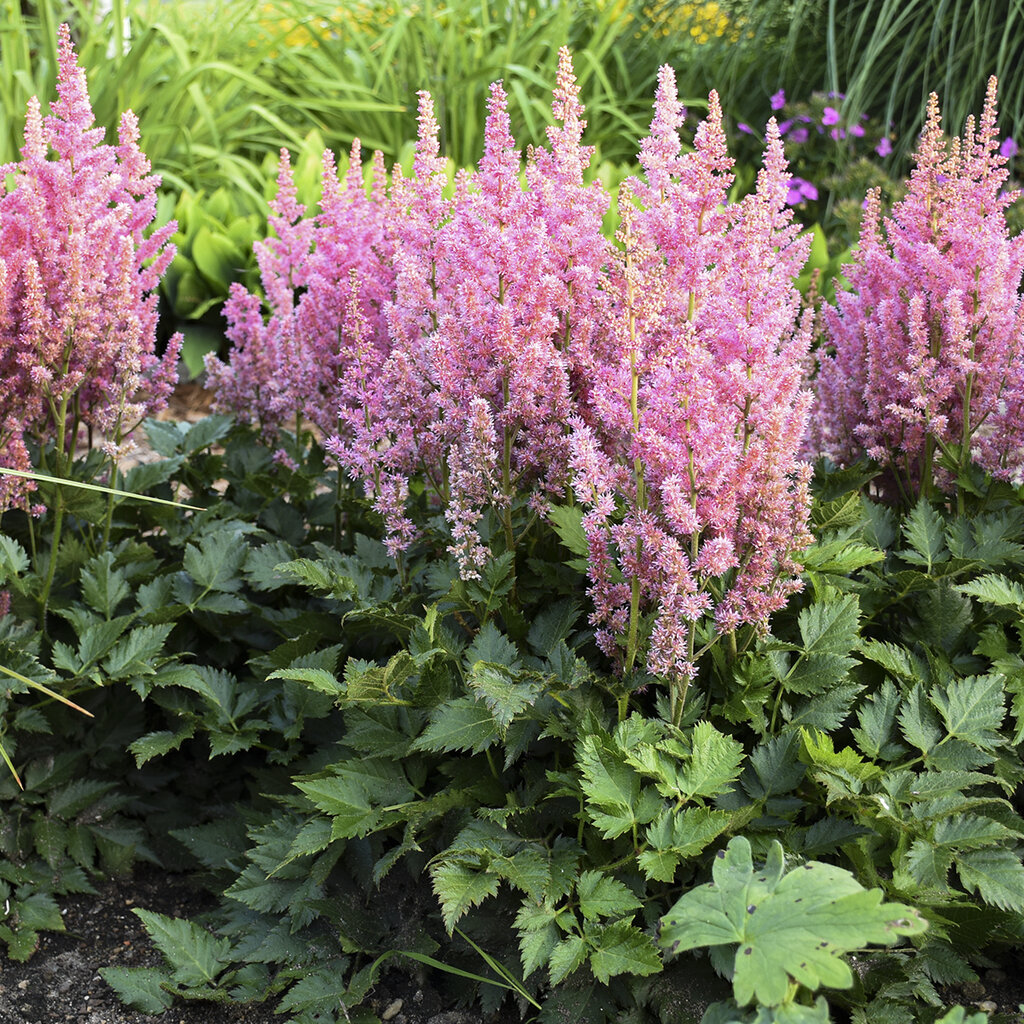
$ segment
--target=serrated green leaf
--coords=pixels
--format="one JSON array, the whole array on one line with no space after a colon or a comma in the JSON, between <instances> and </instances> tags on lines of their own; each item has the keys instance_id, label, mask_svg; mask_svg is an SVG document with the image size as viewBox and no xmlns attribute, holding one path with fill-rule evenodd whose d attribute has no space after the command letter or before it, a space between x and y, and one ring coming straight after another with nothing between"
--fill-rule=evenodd
<instances>
[{"instance_id":1,"label":"serrated green leaf","mask_svg":"<svg viewBox=\"0 0 1024 1024\"><path fill-rule=\"evenodd\" d=\"M858 715L859 727L852 730L860 749L871 758L890 761L899 757L907 748L898 741L897 718L902 696L890 681L886 680L876 693L862 703Z\"/></svg>"},{"instance_id":2,"label":"serrated green leaf","mask_svg":"<svg viewBox=\"0 0 1024 1024\"><path fill-rule=\"evenodd\" d=\"M307 668L288 668L271 672L266 678L271 679L279 679L296 681L309 686L315 690L333 696L337 696L346 694L346 688L336 677L333 673L323 669Z\"/></svg>"},{"instance_id":3,"label":"serrated green leaf","mask_svg":"<svg viewBox=\"0 0 1024 1024\"><path fill-rule=\"evenodd\" d=\"M347 976L346 966L348 962L345 958L315 970L303 977L290 987L278 1005L277 1012L310 1013L333 1013L344 1007L348 994L345 980Z\"/></svg>"},{"instance_id":4,"label":"serrated green leaf","mask_svg":"<svg viewBox=\"0 0 1024 1024\"><path fill-rule=\"evenodd\" d=\"M182 743L194 735L196 727L195 723L189 722L176 732L165 730L149 733L132 742L128 748L135 758L137 767L140 767L152 758L164 755L179 748Z\"/></svg>"},{"instance_id":5,"label":"serrated green leaf","mask_svg":"<svg viewBox=\"0 0 1024 1024\"><path fill-rule=\"evenodd\" d=\"M87 604L107 619L113 616L118 604L127 597L130 591L124 571L114 567L115 557L109 550L92 559L81 571L82 594Z\"/></svg>"},{"instance_id":6,"label":"serrated green leaf","mask_svg":"<svg viewBox=\"0 0 1024 1024\"><path fill-rule=\"evenodd\" d=\"M579 506L552 506L548 511L548 518L560 540L567 550L573 554L585 558L589 558L589 545L584 531L582 527L583 509Z\"/></svg>"},{"instance_id":7,"label":"serrated green leaf","mask_svg":"<svg viewBox=\"0 0 1024 1024\"><path fill-rule=\"evenodd\" d=\"M173 981L184 986L198 986L212 983L230 962L231 946L227 939L215 937L204 929L186 920L173 918L139 908L133 908L133 912L139 917L157 948L162 952L172 970Z\"/></svg>"},{"instance_id":8,"label":"serrated green leaf","mask_svg":"<svg viewBox=\"0 0 1024 1024\"><path fill-rule=\"evenodd\" d=\"M595 920L602 917L621 917L630 915L643 904L623 882L596 870L582 872L578 880L576 888L580 911L586 920Z\"/></svg>"},{"instance_id":9,"label":"serrated green leaf","mask_svg":"<svg viewBox=\"0 0 1024 1024\"><path fill-rule=\"evenodd\" d=\"M120 638L118 643L102 663L103 670L110 680L122 680L131 675L154 674L154 664L164 652L164 645L173 627L169 624L141 626L131 630L127 635Z\"/></svg>"},{"instance_id":10,"label":"serrated green leaf","mask_svg":"<svg viewBox=\"0 0 1024 1024\"><path fill-rule=\"evenodd\" d=\"M467 867L463 864L448 862L434 865L431 869L434 890L442 905L442 914L447 931L452 934L455 924L471 907L479 905L487 898L496 894L501 880L496 874L490 874Z\"/></svg>"},{"instance_id":11,"label":"serrated green leaf","mask_svg":"<svg viewBox=\"0 0 1024 1024\"><path fill-rule=\"evenodd\" d=\"M445 703L433 713L429 723L422 733L412 744L412 750L427 750L437 752L464 750L479 753L498 742L499 738L494 718L484 703L471 697L462 697Z\"/></svg>"},{"instance_id":12,"label":"serrated green leaf","mask_svg":"<svg viewBox=\"0 0 1024 1024\"><path fill-rule=\"evenodd\" d=\"M122 1002L146 1014L160 1014L173 1004L174 996L162 986L171 982L167 971L154 968L135 968L101 967L99 972L104 981L113 988Z\"/></svg>"},{"instance_id":13,"label":"serrated green leaf","mask_svg":"<svg viewBox=\"0 0 1024 1024\"><path fill-rule=\"evenodd\" d=\"M674 952L701 947L737 944L732 968L735 1000L743 1006L755 999L765 1007L777 1006L787 1000L791 979L814 991L820 986L849 987L854 979L841 955L870 943L889 944L901 935L919 934L927 925L914 909L898 904L882 904L882 891L862 889L849 871L812 861L783 875L782 847L774 840L765 868L756 873L748 840L736 836L713 862L713 882L686 892L662 920L660 943Z\"/></svg>"},{"instance_id":14,"label":"serrated green leaf","mask_svg":"<svg viewBox=\"0 0 1024 1024\"><path fill-rule=\"evenodd\" d=\"M953 588L959 592L973 596L986 603L1020 609L1024 609L1024 588L1002 575L992 573L985 575Z\"/></svg>"},{"instance_id":15,"label":"serrated green leaf","mask_svg":"<svg viewBox=\"0 0 1024 1024\"><path fill-rule=\"evenodd\" d=\"M659 972L662 968L661 957L653 940L633 925L625 921L618 921L601 928L590 936L597 946L590 954L590 967L601 984L607 984L611 977L623 974L645 976Z\"/></svg>"},{"instance_id":16,"label":"serrated green leaf","mask_svg":"<svg viewBox=\"0 0 1024 1024\"><path fill-rule=\"evenodd\" d=\"M847 594L835 601L819 601L802 610L798 620L803 648L787 674L781 681L787 691L803 694L813 694L828 690L842 682L857 661L849 655L859 646L859 628L860 614L859 601L856 595Z\"/></svg>"},{"instance_id":17,"label":"serrated green leaf","mask_svg":"<svg viewBox=\"0 0 1024 1024\"><path fill-rule=\"evenodd\" d=\"M532 623L527 636L527 640L536 655L542 657L549 657L559 644L569 637L579 616L579 606L576 600L565 598L540 611Z\"/></svg>"},{"instance_id":18,"label":"serrated green leaf","mask_svg":"<svg viewBox=\"0 0 1024 1024\"><path fill-rule=\"evenodd\" d=\"M557 911L547 904L538 904L528 899L522 906L517 914L515 923L519 936L519 945L524 978L528 977L539 967L549 963L551 954L561 937L561 932L555 922Z\"/></svg>"},{"instance_id":19,"label":"serrated green leaf","mask_svg":"<svg viewBox=\"0 0 1024 1024\"><path fill-rule=\"evenodd\" d=\"M743 747L738 741L721 733L710 722L700 721L693 727L690 759L684 766L681 773L681 788L688 800L697 797L714 797L730 791L733 783L739 777L744 756Z\"/></svg>"},{"instance_id":20,"label":"serrated green leaf","mask_svg":"<svg viewBox=\"0 0 1024 1024\"><path fill-rule=\"evenodd\" d=\"M237 591L242 586L241 569L247 556L247 546L241 542L240 531L224 529L202 537L199 547L192 543L187 544L183 560L183 567L197 585L205 590L229 593Z\"/></svg>"},{"instance_id":21,"label":"serrated green leaf","mask_svg":"<svg viewBox=\"0 0 1024 1024\"><path fill-rule=\"evenodd\" d=\"M907 852L905 859L905 868L917 884L927 889L942 891L946 889L949 870L952 865L953 855L950 850L938 848L926 839L916 839Z\"/></svg>"},{"instance_id":22,"label":"serrated green leaf","mask_svg":"<svg viewBox=\"0 0 1024 1024\"><path fill-rule=\"evenodd\" d=\"M0 581L6 581L23 573L29 566L30 562L26 551L18 541L0 532Z\"/></svg>"},{"instance_id":23,"label":"serrated green leaf","mask_svg":"<svg viewBox=\"0 0 1024 1024\"><path fill-rule=\"evenodd\" d=\"M1024 910L1024 870L1019 853L1003 848L987 848L955 855L955 861L960 880L966 889L976 891L986 903L1004 910L1020 913Z\"/></svg>"},{"instance_id":24,"label":"serrated green leaf","mask_svg":"<svg viewBox=\"0 0 1024 1024\"><path fill-rule=\"evenodd\" d=\"M587 948L585 941L581 936L571 935L557 944L551 953L549 965L549 977L552 985L557 985L582 965L586 958Z\"/></svg>"},{"instance_id":25,"label":"serrated green leaf","mask_svg":"<svg viewBox=\"0 0 1024 1024\"><path fill-rule=\"evenodd\" d=\"M1002 741L998 731L1005 714L1004 702L1003 677L997 673L983 676L973 676L950 682L947 686L934 688L929 695L931 702L939 711L949 735L956 737L983 749L989 749Z\"/></svg>"},{"instance_id":26,"label":"serrated green leaf","mask_svg":"<svg viewBox=\"0 0 1024 1024\"><path fill-rule=\"evenodd\" d=\"M226 437L234 425L234 417L227 414L213 414L202 419L187 427L183 440L183 452L193 454L211 446Z\"/></svg>"},{"instance_id":27,"label":"serrated green leaf","mask_svg":"<svg viewBox=\"0 0 1024 1024\"><path fill-rule=\"evenodd\" d=\"M927 573L931 574L935 565L948 560L950 556L945 544L945 532L942 518L931 506L923 496L908 515L903 525L903 533L912 550L902 550L899 555L906 561L924 566Z\"/></svg>"},{"instance_id":28,"label":"serrated green leaf","mask_svg":"<svg viewBox=\"0 0 1024 1024\"><path fill-rule=\"evenodd\" d=\"M502 665L477 661L472 667L466 681L470 689L482 699L502 734L512 722L537 700L541 693L541 683L535 679L523 682L516 681L522 674L513 674Z\"/></svg>"},{"instance_id":29,"label":"serrated green leaf","mask_svg":"<svg viewBox=\"0 0 1024 1024\"><path fill-rule=\"evenodd\" d=\"M482 625L471 645L465 650L464 663L467 670L471 670L474 664L481 661L511 668L519 665L519 653L517 647L490 621Z\"/></svg>"}]
</instances>

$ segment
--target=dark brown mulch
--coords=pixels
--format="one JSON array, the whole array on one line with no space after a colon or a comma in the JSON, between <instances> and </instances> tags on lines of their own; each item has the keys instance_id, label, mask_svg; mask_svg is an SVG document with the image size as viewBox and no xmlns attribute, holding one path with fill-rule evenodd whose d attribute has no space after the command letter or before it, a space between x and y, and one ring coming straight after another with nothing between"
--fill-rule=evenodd
<instances>
[{"instance_id":1,"label":"dark brown mulch","mask_svg":"<svg viewBox=\"0 0 1024 1024\"><path fill-rule=\"evenodd\" d=\"M264 1004L230 1005L200 1002L178 1003L158 1017L122 1006L115 992L100 978L99 969L106 966L139 967L161 965L162 959L132 908L137 907L176 917L189 917L210 909L210 896L192 887L186 878L143 867L129 878L113 879L100 885L98 895L67 897L62 902L66 932L43 934L38 952L26 963L11 962L0 953L0 1024L273 1024L279 1024L287 1018L274 1013L276 998ZM480 1014L445 1007L442 995L425 979L421 982L397 971L384 975L366 1002L387 1024L480 1024Z\"/></svg>"}]
</instances>

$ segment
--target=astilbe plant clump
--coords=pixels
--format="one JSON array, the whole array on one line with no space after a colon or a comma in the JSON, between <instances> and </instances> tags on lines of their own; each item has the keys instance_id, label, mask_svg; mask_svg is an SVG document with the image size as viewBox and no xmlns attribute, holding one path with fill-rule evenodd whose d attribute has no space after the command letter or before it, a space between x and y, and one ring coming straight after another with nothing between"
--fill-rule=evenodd
<instances>
[{"instance_id":1,"label":"astilbe plant clump","mask_svg":"<svg viewBox=\"0 0 1024 1024\"><path fill-rule=\"evenodd\" d=\"M491 88L482 159L477 170L460 171L448 192L430 97L420 94L420 130L411 178L397 172L386 190L378 157L369 195L355 154L345 186L326 173L322 214L304 221L283 162L275 225L279 237L259 252L271 318L264 324L258 297L236 291L227 310L232 333L243 345L228 368L208 362L220 404L274 420L274 388L312 420L332 392L302 387L306 376L337 377L336 428L327 447L383 516L389 550L398 557L426 532L413 514L410 495L426 492L428 511L443 513L449 550L463 579L476 578L493 555L514 555L524 536L557 505L585 514L593 619L600 645L627 673L643 664L654 674L685 682L708 644L746 624L761 628L798 585L794 553L807 543L808 468L796 458L810 399L801 388L810 325L797 326L799 301L791 282L807 255L786 205L788 175L777 128L771 124L766 160L756 192L738 204L729 204L730 168L716 95L691 155L681 156L682 113L671 71L663 70L652 131L640 154L646 177L629 182L622 195L619 245L601 233L610 198L600 183L585 180L593 151L581 143L586 123L568 50L561 51L548 148L530 148L524 164L511 135L505 93L499 83Z\"/></svg>"},{"instance_id":2,"label":"astilbe plant clump","mask_svg":"<svg viewBox=\"0 0 1024 1024\"><path fill-rule=\"evenodd\" d=\"M711 93L708 117L698 130L693 152L682 156L678 132L684 116L670 69L662 69L652 130L639 155L645 178L629 180L620 195L622 255L619 270L608 283L614 294L615 359L600 366L594 389L596 429L577 418L572 431L574 487L584 508L598 643L630 672L645 645L648 671L678 683L671 690L674 717L681 713L682 697L702 649L745 624L761 627L799 586L795 553L807 545L808 466L797 459L810 398L800 385L810 337L810 322L798 324L799 300L792 283L807 255L786 205L788 177L778 129L770 122L765 160L756 191L735 205L726 200L732 178L717 94Z\"/></svg>"},{"instance_id":3,"label":"astilbe plant clump","mask_svg":"<svg viewBox=\"0 0 1024 1024\"><path fill-rule=\"evenodd\" d=\"M21 161L0 169L14 176L13 186L0 200L0 463L23 472L30 468L30 448L55 440L53 464L45 467L58 476L66 475L82 430L101 434L112 457L134 425L163 406L175 382L180 337L172 337L162 358L156 355L157 283L174 254L167 240L176 228L172 222L146 236L156 211L156 189L159 181L139 147L136 116L126 111L120 122L117 146L103 143L103 129L95 126L84 72L78 65L67 25L60 28L58 98L45 118L35 97L29 102ZM14 476L0 476L0 507L27 503L29 484Z\"/></svg>"},{"instance_id":4,"label":"astilbe plant clump","mask_svg":"<svg viewBox=\"0 0 1024 1024\"><path fill-rule=\"evenodd\" d=\"M847 271L850 287L838 294L835 306L823 308L824 345L819 354L812 442L819 451L844 465L866 455L887 471L888 485L905 503L938 487L947 492L972 461L998 479L1018 476L1024 462L1024 308L1019 291L1024 263L1024 237L1010 238L1004 215L1017 194L1002 190L1007 177L996 126L996 81L992 78L979 123L969 118L963 138L944 139L937 99L933 93L906 196L882 219L878 191L869 192L855 262Z\"/></svg>"}]
</instances>

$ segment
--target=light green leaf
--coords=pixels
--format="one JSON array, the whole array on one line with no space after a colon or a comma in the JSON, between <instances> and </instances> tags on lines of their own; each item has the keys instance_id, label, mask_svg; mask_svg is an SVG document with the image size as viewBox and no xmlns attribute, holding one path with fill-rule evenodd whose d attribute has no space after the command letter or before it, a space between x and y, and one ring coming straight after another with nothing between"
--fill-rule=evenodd
<instances>
[{"instance_id":1,"label":"light green leaf","mask_svg":"<svg viewBox=\"0 0 1024 1024\"><path fill-rule=\"evenodd\" d=\"M976 891L986 903L1004 910L1019 913L1024 912L1024 866L1019 853L1003 848L987 848L956 855L955 861L960 878L965 888Z\"/></svg>"},{"instance_id":2,"label":"light green leaf","mask_svg":"<svg viewBox=\"0 0 1024 1024\"><path fill-rule=\"evenodd\" d=\"M612 976L627 974L645 976L659 972L662 968L662 961L654 941L635 926L625 921L618 921L601 928L595 933L588 933L597 946L590 954L590 965L596 978L603 984L607 984Z\"/></svg>"},{"instance_id":3,"label":"light green leaf","mask_svg":"<svg viewBox=\"0 0 1024 1024\"><path fill-rule=\"evenodd\" d=\"M431 869L434 890L442 905L442 914L447 931L451 934L456 923L471 907L476 906L497 892L500 882L499 876L472 869L458 862L436 864Z\"/></svg>"},{"instance_id":4,"label":"light green leaf","mask_svg":"<svg viewBox=\"0 0 1024 1024\"><path fill-rule=\"evenodd\" d=\"M820 986L849 987L854 979L841 955L870 943L889 944L901 935L922 933L926 925L914 909L898 904L883 904L881 890L864 890L847 870L812 861L784 874L781 843L773 842L765 868L755 873L748 840L736 836L713 862L713 882L686 892L662 921L661 944L676 952L699 947L736 944L733 981L735 999L743 1006L755 999L764 1006L777 1006L787 1000L791 979L813 990Z\"/></svg>"},{"instance_id":5,"label":"light green leaf","mask_svg":"<svg viewBox=\"0 0 1024 1024\"><path fill-rule=\"evenodd\" d=\"M595 920L601 917L621 917L631 914L643 904L623 882L596 870L582 872L577 883L577 896L579 900L580 910L586 920Z\"/></svg>"},{"instance_id":6,"label":"light green leaf","mask_svg":"<svg viewBox=\"0 0 1024 1024\"><path fill-rule=\"evenodd\" d=\"M100 967L99 972L104 981L112 987L123 1002L146 1014L160 1014L173 1004L173 995L162 986L171 982L166 971L155 968L134 968Z\"/></svg>"},{"instance_id":7,"label":"light green leaf","mask_svg":"<svg viewBox=\"0 0 1024 1024\"><path fill-rule=\"evenodd\" d=\"M924 566L926 572L931 573L935 565L948 560L950 556L945 543L945 534L942 517L931 506L923 496L907 517L903 527L904 535L912 550L903 550L898 553L905 561Z\"/></svg>"},{"instance_id":8,"label":"light green leaf","mask_svg":"<svg viewBox=\"0 0 1024 1024\"><path fill-rule=\"evenodd\" d=\"M173 971L173 979L178 984L191 987L212 983L230 962L231 946L227 939L215 937L204 929L187 920L177 919L135 907L132 911L140 918L154 943L164 955Z\"/></svg>"},{"instance_id":9,"label":"light green leaf","mask_svg":"<svg viewBox=\"0 0 1024 1024\"><path fill-rule=\"evenodd\" d=\"M696 797L714 797L730 791L733 783L739 776L744 756L743 747L738 741L721 733L710 722L702 721L694 725L691 742L691 757L681 773L681 786L688 799Z\"/></svg>"}]
</instances>

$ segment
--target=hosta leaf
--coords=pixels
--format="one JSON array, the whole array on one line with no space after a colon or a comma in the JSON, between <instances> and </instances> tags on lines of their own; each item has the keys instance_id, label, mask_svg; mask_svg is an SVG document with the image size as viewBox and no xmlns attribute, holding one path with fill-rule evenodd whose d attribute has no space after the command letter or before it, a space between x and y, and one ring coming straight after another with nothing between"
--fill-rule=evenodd
<instances>
[{"instance_id":1,"label":"hosta leaf","mask_svg":"<svg viewBox=\"0 0 1024 1024\"><path fill-rule=\"evenodd\" d=\"M869 943L889 944L900 935L921 933L926 925L914 909L898 904L883 904L881 890L864 890L847 870L812 861L783 875L782 847L774 841L765 868L756 873L748 840L736 836L713 862L713 882L686 892L662 920L661 943L675 952L704 946L737 945L733 966L733 984L736 1001L743 1005L755 999L764 1006L775 1006L786 1001L791 979L813 990L820 986L849 987L854 979L841 955Z\"/></svg>"},{"instance_id":2,"label":"hosta leaf","mask_svg":"<svg viewBox=\"0 0 1024 1024\"><path fill-rule=\"evenodd\" d=\"M204 929L187 920L177 919L136 907L133 912L139 917L153 941L164 955L172 969L175 982L185 986L196 986L213 982L217 975L221 973L230 961L231 947L228 939L215 937Z\"/></svg>"},{"instance_id":3,"label":"hosta leaf","mask_svg":"<svg viewBox=\"0 0 1024 1024\"><path fill-rule=\"evenodd\" d=\"M1024 870L1019 853L1003 848L987 848L956 855L955 861L958 873L965 888L976 891L986 903L1008 911L1024 912Z\"/></svg>"},{"instance_id":4,"label":"hosta leaf","mask_svg":"<svg viewBox=\"0 0 1024 1024\"><path fill-rule=\"evenodd\" d=\"M600 929L591 937L598 947L590 953L590 966L598 980L605 985L612 976L624 974L644 976L659 972L662 968L661 958L653 939L626 921L617 921Z\"/></svg>"}]
</instances>

